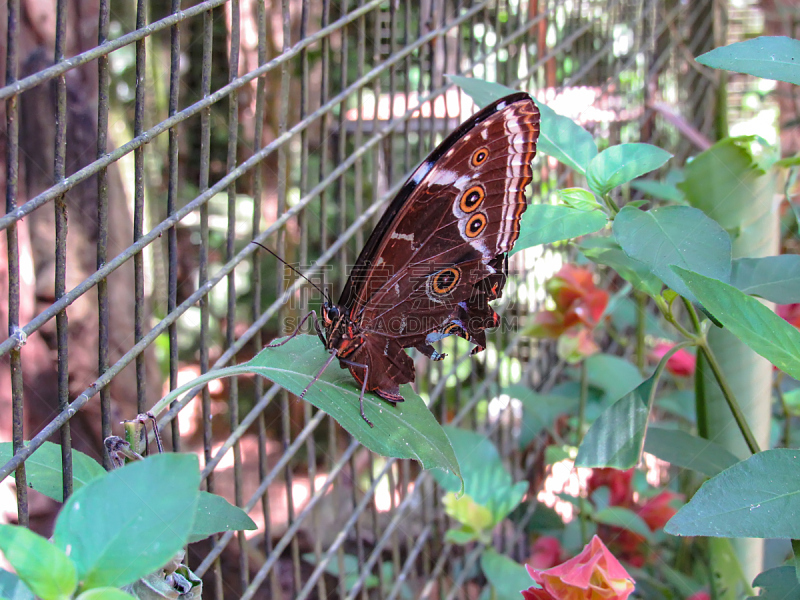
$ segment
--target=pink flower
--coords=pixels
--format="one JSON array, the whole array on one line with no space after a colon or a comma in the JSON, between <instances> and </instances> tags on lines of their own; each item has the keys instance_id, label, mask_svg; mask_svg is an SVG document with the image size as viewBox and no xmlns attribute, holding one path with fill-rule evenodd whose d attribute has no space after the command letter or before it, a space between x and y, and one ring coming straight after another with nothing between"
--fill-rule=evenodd
<instances>
[{"instance_id":1,"label":"pink flower","mask_svg":"<svg viewBox=\"0 0 800 600\"><path fill-rule=\"evenodd\" d=\"M796 328L800 328L800 304L796 303L794 304L780 305L776 306L776 314L788 322Z\"/></svg>"},{"instance_id":2,"label":"pink flower","mask_svg":"<svg viewBox=\"0 0 800 600\"><path fill-rule=\"evenodd\" d=\"M544 569L556 566L561 562L562 552L561 542L556 538L552 536L540 536L533 545L531 555L527 562L530 566L540 569Z\"/></svg>"},{"instance_id":3,"label":"pink flower","mask_svg":"<svg viewBox=\"0 0 800 600\"><path fill-rule=\"evenodd\" d=\"M688 377L694 374L696 366L696 357L685 349L683 348L676 352L668 359L666 368L671 373L677 376ZM650 354L651 360L656 361L660 361L675 344L665 342L659 342Z\"/></svg>"},{"instance_id":4,"label":"pink flower","mask_svg":"<svg viewBox=\"0 0 800 600\"><path fill-rule=\"evenodd\" d=\"M551 569L539 570L526 565L527 570L535 582L542 586L542 589L530 588L521 593L526 600L626 600L634 589L634 581L631 577L598 537L594 536L589 544L575 557Z\"/></svg>"},{"instance_id":5,"label":"pink flower","mask_svg":"<svg viewBox=\"0 0 800 600\"><path fill-rule=\"evenodd\" d=\"M687 598L686 600L711 600L711 597L708 591L699 591Z\"/></svg>"}]
</instances>

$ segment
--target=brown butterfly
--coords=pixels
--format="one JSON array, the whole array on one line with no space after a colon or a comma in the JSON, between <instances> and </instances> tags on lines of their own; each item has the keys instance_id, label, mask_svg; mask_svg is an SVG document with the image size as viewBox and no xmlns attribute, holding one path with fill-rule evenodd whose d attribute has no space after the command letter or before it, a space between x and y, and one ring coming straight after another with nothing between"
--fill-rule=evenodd
<instances>
[{"instance_id":1,"label":"brown butterfly","mask_svg":"<svg viewBox=\"0 0 800 600\"><path fill-rule=\"evenodd\" d=\"M433 360L445 358L430 344L454 334L474 343L473 354L486 347L485 329L499 325L499 316L487 303L500 297L506 280L508 255L519 235L520 217L527 207L524 189L530 182L539 129L539 111L528 93L517 93L496 101L471 117L441 143L415 171L392 202L361 251L337 304L327 301L322 306L324 333L314 318L317 333L332 356L302 393L301 398L335 357L343 368L348 368L361 387L360 408L362 418L372 426L363 409L364 392L372 392L392 404L403 401L398 386L415 380L414 362L403 349L415 348Z\"/></svg>"}]
</instances>

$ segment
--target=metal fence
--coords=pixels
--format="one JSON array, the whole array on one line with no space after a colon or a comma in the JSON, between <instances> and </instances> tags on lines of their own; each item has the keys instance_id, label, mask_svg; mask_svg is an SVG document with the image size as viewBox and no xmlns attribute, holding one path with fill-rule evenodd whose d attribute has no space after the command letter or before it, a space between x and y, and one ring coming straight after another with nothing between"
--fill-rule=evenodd
<instances>
[{"instance_id":1,"label":"metal fence","mask_svg":"<svg viewBox=\"0 0 800 600\"><path fill-rule=\"evenodd\" d=\"M72 493L71 446L107 462L101 443L121 421L144 411L185 377L247 359L319 299L250 241L260 241L333 290L341 289L351 264L382 209L418 162L474 109L444 75L465 74L528 90L558 111L577 119L601 141L652 141L684 157L695 150L664 118L663 104L682 109L696 128L713 138L714 79L690 66L688 59L712 47L720 3L665 0L461 0L223 1L154 3L60 2L46 15L34 1L10 0L0 10L5 30L2 153L6 205L1 276L7 286L8 337L0 343L0 441L13 440L16 457L0 469L0 480L14 474L17 520L47 534L57 506L27 489L24 461L47 439L64 446L64 495ZM205 487L245 508L260 526L258 532L227 534L190 548L190 566L204 578L207 598L477 597L484 583L476 566L483 547L464 548L443 542L448 523L436 483L414 463L376 457L354 442L331 418L262 380L241 378L216 384L178 402L160 424L173 449L200 454ZM498 391L519 381L538 389L551 384L561 371L552 349L518 333L542 299L541 283L559 264L558 250L518 254L501 307L505 324L491 335L488 350L474 358L458 344L444 363L417 362L417 388L442 421L483 431L497 443L516 478L539 482L540 456L514 442L519 410ZM576 183L574 174L539 156L528 199L547 202L554 188ZM526 538L512 528L497 533L496 546L518 559L526 558Z\"/></svg>"}]
</instances>

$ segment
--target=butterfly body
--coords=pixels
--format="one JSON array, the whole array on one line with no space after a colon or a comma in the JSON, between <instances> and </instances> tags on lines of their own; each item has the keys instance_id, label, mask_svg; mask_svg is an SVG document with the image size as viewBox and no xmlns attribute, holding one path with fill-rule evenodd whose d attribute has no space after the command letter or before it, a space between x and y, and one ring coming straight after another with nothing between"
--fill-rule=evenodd
<instances>
[{"instance_id":1,"label":"butterfly body","mask_svg":"<svg viewBox=\"0 0 800 600\"><path fill-rule=\"evenodd\" d=\"M532 178L531 161L535 154L539 125L539 112L529 95L520 92L497 101L477 113L446 138L415 171L388 208L365 245L337 303L325 302L322 311L322 330L317 323L317 332L328 350L350 372L364 391L369 391L390 402L400 402L399 385L414 381L414 362L403 349L415 348L435 361L444 358L431 344L453 334L475 343L474 354L486 347L485 329L498 326L499 317L488 303L501 296L506 278L508 253L519 235L519 220L526 207L524 189Z\"/></svg>"}]
</instances>

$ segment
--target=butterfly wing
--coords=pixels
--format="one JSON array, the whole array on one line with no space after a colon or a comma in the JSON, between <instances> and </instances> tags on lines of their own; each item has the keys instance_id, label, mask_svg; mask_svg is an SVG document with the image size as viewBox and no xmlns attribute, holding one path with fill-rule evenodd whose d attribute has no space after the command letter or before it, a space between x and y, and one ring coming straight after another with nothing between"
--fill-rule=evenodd
<instances>
[{"instance_id":1,"label":"butterfly wing","mask_svg":"<svg viewBox=\"0 0 800 600\"><path fill-rule=\"evenodd\" d=\"M482 330L497 324L497 318L487 301L499 297L505 282L505 256L519 236L519 221L526 207L524 189L532 179L531 161L535 154L539 125L539 112L528 94L518 93L494 102L461 125L420 165L396 197L371 235L352 271L339 303L369 339L351 360L371 365L369 389L396 391L398 384L413 380L413 363L401 349L415 346L433 358L438 358L429 343L453 333L474 340L481 349L485 344ZM360 369L350 367L357 380Z\"/></svg>"}]
</instances>

